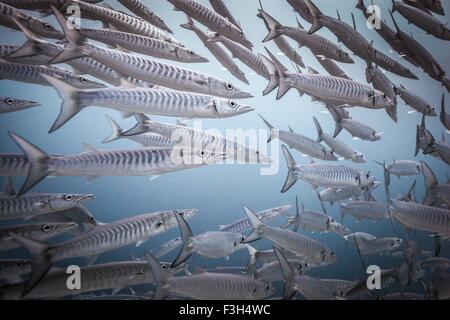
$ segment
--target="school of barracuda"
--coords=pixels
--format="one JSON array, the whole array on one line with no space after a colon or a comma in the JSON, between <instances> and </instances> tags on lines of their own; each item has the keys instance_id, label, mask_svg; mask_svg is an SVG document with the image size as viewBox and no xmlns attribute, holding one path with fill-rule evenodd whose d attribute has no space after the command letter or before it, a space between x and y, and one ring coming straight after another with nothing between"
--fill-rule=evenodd
<instances>
[{"instance_id":1,"label":"school of barracuda","mask_svg":"<svg viewBox=\"0 0 450 320\"><path fill-rule=\"evenodd\" d=\"M117 9L101 0L0 0L0 25L22 33L26 39L22 45L0 44L0 79L54 87L61 100L59 113L48 134L61 128L86 107L101 107L121 112L124 117L135 117L136 126L124 129L112 116L96 120L110 123L112 132L102 143L125 139L138 143L141 147L126 149L101 149L85 144L85 151L78 154L50 154L16 131L8 133L22 153L0 153L0 176L4 177L4 187L0 194L0 299L262 299L412 299L450 299L450 259L440 256L450 237L450 184L437 177L427 161L413 158L420 153L450 166L450 145L445 136L450 127L450 114L445 111L445 91L439 109L417 93L389 79L389 73L414 81L419 81L419 73L408 67L421 69L445 90L450 91L450 79L431 51L414 38L410 30L402 30L397 23L402 18L441 41L450 41L450 28L441 20L445 13L441 0L393 0L391 8L384 8L394 29L384 20L374 30L396 54L385 54L358 31L354 15L361 14L367 19L373 18L374 0L356 0L352 24L323 13L314 0L287 0L297 21L295 26L285 25L264 8L264 0L254 0L254 26L268 31L263 43L264 51L258 52L239 21L239 14L228 9L227 0L167 0L179 14L179 27L193 33L211 55L205 58L177 38L175 21L164 21L161 15L152 10L150 0L118 0L122 7ZM263 165L274 161L267 155L242 143L192 127L179 119L238 117L251 112L270 131L267 143L279 139L288 174L280 192L290 192L297 181L310 184L321 206L321 211L305 208L301 196L295 195L295 206L288 204L271 208L249 208L242 202L242 218L200 233L191 231L189 220L200 212L195 208L181 208L132 215L126 218L100 222L84 205L90 201L102 201L93 194L32 192L34 187L47 177L82 176L91 181L102 176L151 176L212 165L231 159L241 163ZM317 137L309 137L293 130L278 130L284 125L254 111L258 108L243 101L254 96L235 84L195 70L195 64L207 62L217 60L229 74L249 86L252 79L245 74L246 69L268 81L263 96L276 90L276 101L292 89L318 103L336 124L333 134L315 115L310 120L317 130ZM347 108L384 109L392 126L402 119L396 110L401 100L422 117L416 127L416 144L410 159L369 159L349 142L337 137L344 128L354 138L369 144L382 140L383 133L352 117ZM312 237L310 233L336 233L342 240L340 244L357 251L362 267L366 268L369 260L386 254L396 258L396 266L381 269L381 290L369 290L365 279L333 279L311 275L309 271L335 264L340 258L332 248ZM134 244L139 246L157 235L176 228L180 229L180 236L159 245L159 249L125 261L95 263L98 255ZM202 269L195 266L194 255L210 259L228 259L234 252L243 250L248 259L237 266ZM76 257L84 258L87 264L81 267L82 287L72 291L66 284L68 275L59 262ZM389 235L378 236L345 227L348 215L359 221L387 222ZM46 102L1 96L0 115L36 108ZM422 201L416 194L416 180L402 196L392 197L391 187L399 178L421 176L426 184ZM81 9L81 19L101 21L103 29L74 27L66 14L70 5ZM359 59L364 61L366 84L355 80L342 69ZM321 73L305 62L295 44L309 49L326 73ZM425 248L420 242L407 238L412 230L425 232L434 239L434 248ZM441 141L426 128L427 117L439 117L443 132ZM363 167L370 161L378 163L384 171L384 177L377 177ZM7 252L24 247L30 256L24 260ZM297 163L293 149L312 159L310 163ZM256 249L254 243L263 238L272 245L266 250ZM373 192L383 188L387 201L378 201ZM326 214L336 202L341 217ZM171 117L170 123L153 120L152 115ZM66 240L50 244L47 240L65 234ZM13 177L26 177L17 191ZM167 262L164 256L179 250L174 261ZM283 55L293 64L291 69L276 55ZM144 292L135 291L140 284L151 286ZM339 160L346 160L360 167L338 164ZM275 226L270 220L283 219L283 225ZM50 16L58 25L47 22ZM420 290L409 290L419 284ZM274 290L281 283L283 290Z\"/></svg>"}]
</instances>

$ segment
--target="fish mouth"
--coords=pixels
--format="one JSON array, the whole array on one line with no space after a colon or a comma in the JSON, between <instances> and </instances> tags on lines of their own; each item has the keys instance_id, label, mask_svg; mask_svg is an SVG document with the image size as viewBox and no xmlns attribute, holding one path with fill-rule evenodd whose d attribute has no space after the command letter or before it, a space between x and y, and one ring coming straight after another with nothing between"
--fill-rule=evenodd
<instances>
[{"instance_id":1,"label":"fish mouth","mask_svg":"<svg viewBox=\"0 0 450 320\"><path fill-rule=\"evenodd\" d=\"M210 60L206 58L198 55L197 54L196 58L193 59L193 62L200 63L208 63L209 61Z\"/></svg>"},{"instance_id":2,"label":"fish mouth","mask_svg":"<svg viewBox=\"0 0 450 320\"><path fill-rule=\"evenodd\" d=\"M67 223L60 228L59 231L63 231L72 229L77 226L77 223L73 222L69 222L71 223Z\"/></svg>"},{"instance_id":3,"label":"fish mouth","mask_svg":"<svg viewBox=\"0 0 450 320\"><path fill-rule=\"evenodd\" d=\"M81 196L78 200L79 202L83 201L92 200L96 198L96 196L92 194L88 194Z\"/></svg>"},{"instance_id":4,"label":"fish mouth","mask_svg":"<svg viewBox=\"0 0 450 320\"><path fill-rule=\"evenodd\" d=\"M237 99L245 99L252 98L255 96L251 94L243 91L240 91L232 96L234 97L232 98Z\"/></svg>"},{"instance_id":5,"label":"fish mouth","mask_svg":"<svg viewBox=\"0 0 450 320\"><path fill-rule=\"evenodd\" d=\"M24 101L22 101L21 106L21 107L25 109L26 108L31 108L36 107L42 105L39 103L34 101L28 100Z\"/></svg>"},{"instance_id":6,"label":"fish mouth","mask_svg":"<svg viewBox=\"0 0 450 320\"><path fill-rule=\"evenodd\" d=\"M250 112L255 110L255 109L248 105L242 105L237 109L237 113L242 114Z\"/></svg>"}]
</instances>

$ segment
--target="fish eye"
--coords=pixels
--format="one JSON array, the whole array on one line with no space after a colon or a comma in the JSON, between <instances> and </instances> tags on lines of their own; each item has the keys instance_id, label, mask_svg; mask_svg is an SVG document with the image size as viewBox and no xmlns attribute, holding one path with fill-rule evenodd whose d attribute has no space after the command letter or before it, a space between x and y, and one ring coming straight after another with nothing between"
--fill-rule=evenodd
<instances>
[{"instance_id":1,"label":"fish eye","mask_svg":"<svg viewBox=\"0 0 450 320\"><path fill-rule=\"evenodd\" d=\"M269 291L270 289L270 287L267 283L266 285L266 291Z\"/></svg>"},{"instance_id":2,"label":"fish eye","mask_svg":"<svg viewBox=\"0 0 450 320\"><path fill-rule=\"evenodd\" d=\"M230 101L230 105L231 107L235 107L236 105L237 104L233 101Z\"/></svg>"},{"instance_id":3,"label":"fish eye","mask_svg":"<svg viewBox=\"0 0 450 320\"><path fill-rule=\"evenodd\" d=\"M163 270L167 270L167 265L166 264L162 264L161 267Z\"/></svg>"},{"instance_id":4,"label":"fish eye","mask_svg":"<svg viewBox=\"0 0 450 320\"><path fill-rule=\"evenodd\" d=\"M258 291L258 288L256 287L253 288L253 292L255 295Z\"/></svg>"},{"instance_id":5,"label":"fish eye","mask_svg":"<svg viewBox=\"0 0 450 320\"><path fill-rule=\"evenodd\" d=\"M201 150L200 152L200 156L203 157L207 156L206 155L206 151L205 150Z\"/></svg>"},{"instance_id":6,"label":"fish eye","mask_svg":"<svg viewBox=\"0 0 450 320\"><path fill-rule=\"evenodd\" d=\"M335 255L333 251L331 251L330 255L333 256Z\"/></svg>"},{"instance_id":7,"label":"fish eye","mask_svg":"<svg viewBox=\"0 0 450 320\"><path fill-rule=\"evenodd\" d=\"M233 85L231 83L227 83L226 85L227 89L231 89L229 90L233 89Z\"/></svg>"},{"instance_id":8,"label":"fish eye","mask_svg":"<svg viewBox=\"0 0 450 320\"><path fill-rule=\"evenodd\" d=\"M72 201L74 198L72 194L68 194L66 195L65 195L64 199L67 201Z\"/></svg>"},{"instance_id":9,"label":"fish eye","mask_svg":"<svg viewBox=\"0 0 450 320\"><path fill-rule=\"evenodd\" d=\"M190 50L187 52L191 55L193 55L195 53L191 50Z\"/></svg>"},{"instance_id":10,"label":"fish eye","mask_svg":"<svg viewBox=\"0 0 450 320\"><path fill-rule=\"evenodd\" d=\"M44 27L48 30L53 30L54 29L50 24L46 23L44 23Z\"/></svg>"},{"instance_id":11,"label":"fish eye","mask_svg":"<svg viewBox=\"0 0 450 320\"><path fill-rule=\"evenodd\" d=\"M42 226L42 230L45 232L49 232L51 230L51 226L47 224L45 224Z\"/></svg>"},{"instance_id":12,"label":"fish eye","mask_svg":"<svg viewBox=\"0 0 450 320\"><path fill-rule=\"evenodd\" d=\"M15 103L15 100L12 98L9 98L5 99L5 102L9 105L11 105Z\"/></svg>"},{"instance_id":13,"label":"fish eye","mask_svg":"<svg viewBox=\"0 0 450 320\"><path fill-rule=\"evenodd\" d=\"M28 265L27 261L23 260L22 260L18 262L18 264L20 267L24 267Z\"/></svg>"},{"instance_id":14,"label":"fish eye","mask_svg":"<svg viewBox=\"0 0 450 320\"><path fill-rule=\"evenodd\" d=\"M366 175L366 178L369 178L370 176L370 174L368 172Z\"/></svg>"},{"instance_id":15,"label":"fish eye","mask_svg":"<svg viewBox=\"0 0 450 320\"><path fill-rule=\"evenodd\" d=\"M161 227L163 224L163 223L161 220L157 222L156 225L157 228Z\"/></svg>"},{"instance_id":16,"label":"fish eye","mask_svg":"<svg viewBox=\"0 0 450 320\"><path fill-rule=\"evenodd\" d=\"M256 155L258 155L259 157L260 153L257 149L256 151Z\"/></svg>"},{"instance_id":17,"label":"fish eye","mask_svg":"<svg viewBox=\"0 0 450 320\"><path fill-rule=\"evenodd\" d=\"M89 216L89 221L94 222L94 218L92 215L90 218Z\"/></svg>"},{"instance_id":18,"label":"fish eye","mask_svg":"<svg viewBox=\"0 0 450 320\"><path fill-rule=\"evenodd\" d=\"M84 83L88 82L88 79L84 77L82 77L81 76L80 81Z\"/></svg>"}]
</instances>

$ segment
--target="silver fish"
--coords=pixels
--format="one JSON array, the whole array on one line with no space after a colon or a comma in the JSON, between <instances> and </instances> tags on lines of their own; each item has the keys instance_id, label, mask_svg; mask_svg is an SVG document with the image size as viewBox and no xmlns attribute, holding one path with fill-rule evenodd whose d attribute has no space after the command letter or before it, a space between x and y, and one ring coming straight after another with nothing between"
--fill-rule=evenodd
<instances>
[{"instance_id":1,"label":"silver fish","mask_svg":"<svg viewBox=\"0 0 450 320\"><path fill-rule=\"evenodd\" d=\"M327 75L295 73L289 72L273 54L266 49L272 61L276 67L276 71L270 70L272 77L276 77L275 73L278 74L277 84L279 84L277 99L281 99L289 90L293 88L297 89L300 95L307 94L317 99L336 102L342 105L360 106L372 109L378 109L383 108L390 109L394 107L393 102L381 92L368 85L351 80Z\"/></svg>"},{"instance_id":2,"label":"silver fish","mask_svg":"<svg viewBox=\"0 0 450 320\"><path fill-rule=\"evenodd\" d=\"M106 143L114 141L125 138L132 141L136 142L145 147L157 147L168 148L173 147L173 143L170 142L170 140L158 134L152 133L144 133L136 135L128 136L123 136L122 133L125 132L116 121L111 118L110 116L106 115L106 117L110 125L112 130L111 135L104 139L101 143Z\"/></svg>"},{"instance_id":3,"label":"silver fish","mask_svg":"<svg viewBox=\"0 0 450 320\"><path fill-rule=\"evenodd\" d=\"M196 94L164 89L142 88L129 89L123 88L109 88L102 90L79 90L63 81L46 75L41 76L58 91L59 96L63 99L61 106L61 112L49 132L53 132L62 126L84 108L91 106L103 107L113 109L127 113L135 113L139 114L143 113L176 117L201 118L225 118L249 112L253 110L250 106L238 103L232 100L210 96Z\"/></svg>"},{"instance_id":4,"label":"silver fish","mask_svg":"<svg viewBox=\"0 0 450 320\"><path fill-rule=\"evenodd\" d=\"M218 33L210 34L208 41L213 42L220 42L232 53L232 57L240 60L250 68L257 74L269 80L270 79L270 75L265 65L261 59L258 54L238 43L232 41L222 35Z\"/></svg>"},{"instance_id":5,"label":"silver fish","mask_svg":"<svg viewBox=\"0 0 450 320\"><path fill-rule=\"evenodd\" d=\"M424 151L431 143L434 139L434 138L430 131L426 128L425 119L425 115L422 116L421 124L416 126L416 139L415 154L414 154L416 157L419 151L420 150ZM434 155L433 156L439 157L439 153L434 152L430 154Z\"/></svg>"},{"instance_id":6,"label":"silver fish","mask_svg":"<svg viewBox=\"0 0 450 320\"><path fill-rule=\"evenodd\" d=\"M447 28L447 25L442 22L434 16L415 7L399 1L392 1L393 5L392 10L393 13L397 11L410 22L414 24L428 33L440 39L450 41L450 29Z\"/></svg>"},{"instance_id":7,"label":"silver fish","mask_svg":"<svg viewBox=\"0 0 450 320\"><path fill-rule=\"evenodd\" d=\"M313 22L313 17L309 9L304 0L287 0L287 1L292 7L303 19L312 24Z\"/></svg>"},{"instance_id":8,"label":"silver fish","mask_svg":"<svg viewBox=\"0 0 450 320\"><path fill-rule=\"evenodd\" d=\"M398 94L395 90L395 86L385 74L374 64L370 62L366 69L366 78L367 82L373 84L374 88L384 93L384 95L390 99L393 103L392 107L386 108L386 111L391 118L396 122L398 121L397 110L396 105L397 107L397 94Z\"/></svg>"},{"instance_id":9,"label":"silver fish","mask_svg":"<svg viewBox=\"0 0 450 320\"><path fill-rule=\"evenodd\" d=\"M294 132L292 128L289 126L290 131L287 131L276 129L267 121L260 115L259 116L264 122L270 130L270 134L267 143L277 138L283 142L289 145L289 147L297 150L306 155L323 160L334 161L338 161L333 151L328 149L315 140Z\"/></svg>"},{"instance_id":10,"label":"silver fish","mask_svg":"<svg viewBox=\"0 0 450 320\"><path fill-rule=\"evenodd\" d=\"M242 31L231 22L224 17L195 0L168 0L175 8L182 11L195 20L206 26L211 30L219 33L228 38L241 44L250 49L254 46L250 42Z\"/></svg>"},{"instance_id":11,"label":"silver fish","mask_svg":"<svg viewBox=\"0 0 450 320\"><path fill-rule=\"evenodd\" d=\"M329 165L314 163L303 165L297 165L294 159L286 147L283 144L282 148L288 167L288 174L285 183L281 192L283 193L290 189L297 180L302 180L311 184L315 188L319 186L326 187L364 187L370 185L374 180L374 178L370 176L370 172L359 171L359 170L341 165Z\"/></svg>"},{"instance_id":12,"label":"silver fish","mask_svg":"<svg viewBox=\"0 0 450 320\"><path fill-rule=\"evenodd\" d=\"M426 155L431 154L437 157L443 161L447 164L450 164L450 143L447 142L445 138L445 133L443 133L442 136L442 140L438 141L430 134L428 142L428 146L424 149L423 153Z\"/></svg>"},{"instance_id":13,"label":"silver fish","mask_svg":"<svg viewBox=\"0 0 450 320\"><path fill-rule=\"evenodd\" d=\"M247 84L250 84L246 78L245 74L222 47L216 42L208 41L210 39L208 35L195 25L193 20L188 16L188 22L179 26L189 30L192 30L202 42L203 44L215 57L230 73L240 80Z\"/></svg>"},{"instance_id":14,"label":"silver fish","mask_svg":"<svg viewBox=\"0 0 450 320\"><path fill-rule=\"evenodd\" d=\"M171 36L170 36L168 32L156 27L144 20L127 14L120 11L114 10L105 6L87 3L83 1L75 0L71 0L68 2L79 6L81 10L81 17L106 22L118 29L122 31L138 34L161 40L178 45L182 45L181 43Z\"/></svg>"},{"instance_id":15,"label":"silver fish","mask_svg":"<svg viewBox=\"0 0 450 320\"><path fill-rule=\"evenodd\" d=\"M332 152L344 158L345 159L349 159L356 163L365 163L366 161L363 154L357 150L340 140L331 136L331 135L324 133L317 119L313 117L314 122L318 132L318 137L317 142L323 141L331 148Z\"/></svg>"},{"instance_id":16,"label":"silver fish","mask_svg":"<svg viewBox=\"0 0 450 320\"><path fill-rule=\"evenodd\" d=\"M421 173L421 163L411 160L397 160L393 159L393 162L387 165L383 164L385 163L375 162L385 167L387 174L386 179L387 177L387 184L390 185L390 175L393 174L399 178L402 176L410 176L417 175Z\"/></svg>"},{"instance_id":17,"label":"silver fish","mask_svg":"<svg viewBox=\"0 0 450 320\"><path fill-rule=\"evenodd\" d=\"M421 68L431 77L438 81L442 82L446 87L449 91L450 85L449 81L445 78L445 71L439 63L428 50L428 49L408 34L402 31L397 24L391 12L389 12L396 28L396 39L400 40L404 45L407 49L409 54L414 57L414 59Z\"/></svg>"},{"instance_id":18,"label":"silver fish","mask_svg":"<svg viewBox=\"0 0 450 320\"><path fill-rule=\"evenodd\" d=\"M220 225L219 227L220 231L232 232L237 233L241 233L251 228L251 222L247 217L235 221L227 225ZM278 207L263 210L256 213L256 215L262 222L270 220L282 215L289 210L293 206L289 205Z\"/></svg>"},{"instance_id":19,"label":"silver fish","mask_svg":"<svg viewBox=\"0 0 450 320\"><path fill-rule=\"evenodd\" d=\"M284 55L286 55L291 61L300 66L304 68L305 68L305 65L302 58L295 48L291 46L291 45L286 37L282 35L281 35L277 37L273 39L273 40L276 45ZM270 32L270 28L268 22L263 18L262 14L261 14L256 15L263 20L268 30ZM262 5L260 0L260 4L261 10L263 10Z\"/></svg>"},{"instance_id":20,"label":"silver fish","mask_svg":"<svg viewBox=\"0 0 450 320\"><path fill-rule=\"evenodd\" d=\"M40 106L40 103L34 101L28 100L18 99L11 97L0 97L0 114L8 113L13 112L24 110Z\"/></svg>"},{"instance_id":21,"label":"silver fish","mask_svg":"<svg viewBox=\"0 0 450 320\"><path fill-rule=\"evenodd\" d=\"M0 280L7 284L18 283L23 281L21 276L26 274L30 272L31 270L32 261L25 259L0 259Z\"/></svg>"},{"instance_id":22,"label":"silver fish","mask_svg":"<svg viewBox=\"0 0 450 320\"><path fill-rule=\"evenodd\" d=\"M145 4L139 0L119 0L119 2L132 12L146 21L155 26L170 33L174 33L172 31L160 17L154 12Z\"/></svg>"},{"instance_id":23,"label":"silver fish","mask_svg":"<svg viewBox=\"0 0 450 320\"><path fill-rule=\"evenodd\" d=\"M425 197L423 204L433 206L439 205L441 201L450 206L450 183L444 184L439 184L437 178L434 173L430 167L425 161L421 161L421 166L426 188L426 192Z\"/></svg>"},{"instance_id":24,"label":"silver fish","mask_svg":"<svg viewBox=\"0 0 450 320\"><path fill-rule=\"evenodd\" d=\"M224 17L235 26L239 29L242 30L242 28L238 21L236 20L229 9L226 5L223 0L209 0L210 3L214 10L219 14Z\"/></svg>"},{"instance_id":25,"label":"silver fish","mask_svg":"<svg viewBox=\"0 0 450 320\"><path fill-rule=\"evenodd\" d=\"M113 289L118 290L128 286L152 283L154 283L154 279L147 262L138 262L127 261L123 262L116 262L93 265L80 268L82 276L82 286L80 289L72 290L67 287L67 274L65 269L61 270L50 271L25 298L28 299L53 299L58 298L109 289ZM0 290L0 296L2 299L13 300L20 299L25 284L23 283L2 287ZM161 263L161 269L168 274L173 274L179 272L179 269L172 270L169 263Z\"/></svg>"},{"instance_id":26,"label":"silver fish","mask_svg":"<svg viewBox=\"0 0 450 320\"><path fill-rule=\"evenodd\" d=\"M78 30L83 37L104 43L111 46L115 46L134 52L158 58L188 63L201 63L208 62L208 59L204 58L193 51L172 43L150 37L137 34L107 29L93 29L83 28Z\"/></svg>"},{"instance_id":27,"label":"silver fish","mask_svg":"<svg viewBox=\"0 0 450 320\"><path fill-rule=\"evenodd\" d=\"M156 235L171 229L176 226L175 215L183 214L188 218L197 213L198 209L183 209L143 214L120 220L110 223L100 225L86 233L52 246L47 245L17 234L9 232L11 237L26 248L34 258L33 269L28 280L23 289L22 296L27 295L40 281L44 277L55 262L75 257L88 257L89 261L95 260L99 254L135 243L139 245L143 242Z\"/></svg>"},{"instance_id":28,"label":"silver fish","mask_svg":"<svg viewBox=\"0 0 450 320\"><path fill-rule=\"evenodd\" d=\"M97 88L103 88L106 86L96 81L91 80L83 76L76 75L65 69L59 67L53 66L34 65L18 64L6 62L0 62L0 79L6 79L16 81L43 85L48 86L49 84L42 76L43 74L52 76L68 83L78 88L92 89Z\"/></svg>"},{"instance_id":29,"label":"silver fish","mask_svg":"<svg viewBox=\"0 0 450 320\"><path fill-rule=\"evenodd\" d=\"M313 51L313 53L317 60L321 65L330 75L347 79L351 79L345 72L345 71L340 68L333 60L323 56Z\"/></svg>"},{"instance_id":30,"label":"silver fish","mask_svg":"<svg viewBox=\"0 0 450 320\"><path fill-rule=\"evenodd\" d=\"M396 94L397 94L404 100L406 104L410 106L417 111L427 116L433 116L433 117L437 115L436 112L435 107L434 107L428 103L420 96L411 91L406 89L403 85L400 85L400 87L395 87Z\"/></svg>"},{"instance_id":31,"label":"silver fish","mask_svg":"<svg viewBox=\"0 0 450 320\"><path fill-rule=\"evenodd\" d=\"M250 265L254 265L258 263L262 263L263 265L270 264L273 262L277 262L277 258L275 253L273 249L263 251L259 251L254 248L250 245L246 245L249 252L250 258ZM278 248L284 255L288 260L300 262L301 260L304 264L303 267L309 268L317 266L320 266L320 264L314 264L312 260L305 256L296 254L286 250L282 248Z\"/></svg>"},{"instance_id":32,"label":"silver fish","mask_svg":"<svg viewBox=\"0 0 450 320\"><path fill-rule=\"evenodd\" d=\"M165 298L168 294L173 293L186 297L196 299L207 300L254 300L263 299L271 295L274 291L273 287L266 282L242 275L214 273L205 272L200 274L176 277L165 276L157 260L151 254L146 254L149 263L154 277L158 285L152 299L157 300Z\"/></svg>"},{"instance_id":33,"label":"silver fish","mask_svg":"<svg viewBox=\"0 0 450 320\"><path fill-rule=\"evenodd\" d=\"M404 45L402 41L398 41L396 31L392 30L382 19L379 19L379 28L374 28L375 31L402 57L410 63L414 65L414 66L418 66L418 62L416 60L414 53L410 52L408 48ZM366 7L363 0L357 0L356 8L360 9L363 13L365 18L368 20L373 18L373 14L377 14L375 11L370 11L368 7ZM372 5L374 1L372 0Z\"/></svg>"},{"instance_id":34,"label":"silver fish","mask_svg":"<svg viewBox=\"0 0 450 320\"><path fill-rule=\"evenodd\" d=\"M336 123L335 130L333 136L335 137L343 130L341 129L345 129L354 137L359 138L363 140L373 141L377 141L381 139L383 133L379 132L365 124L351 118L344 118L337 112L338 108L328 105L327 104L327 108L333 117Z\"/></svg>"},{"instance_id":35,"label":"silver fish","mask_svg":"<svg viewBox=\"0 0 450 320\"><path fill-rule=\"evenodd\" d=\"M370 192L379 186L380 182L374 180L369 186L365 187L353 187L331 188L327 188L319 192L318 193L319 200L329 202L331 206L336 202L351 199L358 199L362 195L366 196L366 194L370 194Z\"/></svg>"},{"instance_id":36,"label":"silver fish","mask_svg":"<svg viewBox=\"0 0 450 320\"><path fill-rule=\"evenodd\" d=\"M333 300L343 295L345 291L353 286L354 282L344 280L330 279L320 279L305 275L297 274L282 253L278 248L274 248L278 261L280 265L282 274L285 281L283 295L284 299L292 299L297 292L298 292L308 300Z\"/></svg>"},{"instance_id":37,"label":"silver fish","mask_svg":"<svg viewBox=\"0 0 450 320\"><path fill-rule=\"evenodd\" d=\"M343 236L347 234L351 233L349 229L342 225L338 223L331 217L321 212L312 210L305 210L303 203L301 204L302 208L300 212L299 208L297 195L296 198L296 215L293 217L289 217L287 223L281 228L286 228L293 224L293 231L297 233L299 226L304 230L312 232L335 232Z\"/></svg>"},{"instance_id":38,"label":"silver fish","mask_svg":"<svg viewBox=\"0 0 450 320\"><path fill-rule=\"evenodd\" d=\"M56 193L30 193L17 198L16 195L2 196L0 198L0 220L7 219L32 218L41 215L60 211L68 209L78 205L83 202L95 198L94 195L88 194Z\"/></svg>"},{"instance_id":39,"label":"silver fish","mask_svg":"<svg viewBox=\"0 0 450 320\"><path fill-rule=\"evenodd\" d=\"M252 223L253 231L242 243L248 243L263 238L268 239L278 246L298 255L305 256L318 264L330 264L337 261L337 255L327 247L319 242L311 238L289 230L284 230L280 228L274 228L263 224L251 210L245 207L244 206L245 213Z\"/></svg>"},{"instance_id":40,"label":"silver fish","mask_svg":"<svg viewBox=\"0 0 450 320\"><path fill-rule=\"evenodd\" d=\"M395 60L374 48L372 44L367 41L356 29L356 26L352 27L340 19L333 18L325 15L309 0L305 0L314 18L313 24L308 32L311 34L316 32L324 26L337 36L340 41L356 55L358 56L368 63L372 61L381 67L389 71L401 76L414 79L419 79L408 69Z\"/></svg>"},{"instance_id":41,"label":"silver fish","mask_svg":"<svg viewBox=\"0 0 450 320\"><path fill-rule=\"evenodd\" d=\"M394 237L382 237L384 238L379 238L367 241L368 240L358 239L357 242L359 250L362 255L368 255L385 253L391 251L398 249L402 245L403 241L402 239Z\"/></svg>"},{"instance_id":42,"label":"silver fish","mask_svg":"<svg viewBox=\"0 0 450 320\"><path fill-rule=\"evenodd\" d=\"M145 148L134 150L99 150L88 146L88 151L75 155L63 155L53 156L49 155L21 137L13 133L9 133L13 139L25 153L30 165L26 181L22 187L18 194L22 195L47 176L84 176L92 179L101 176L129 176L159 174L197 167L218 161L223 160L223 154L217 154L200 150L194 150L186 151L180 148L176 149L171 148L161 149Z\"/></svg>"},{"instance_id":43,"label":"silver fish","mask_svg":"<svg viewBox=\"0 0 450 320\"><path fill-rule=\"evenodd\" d=\"M151 132L159 134L169 139L179 147L191 149L191 152L202 151L212 152L214 154L222 154L227 159L232 159L244 163L270 163L271 159L267 156L254 149L240 143L235 139L229 139L221 135L209 133L200 129L188 127L184 125L167 123L152 120L142 115L137 117L137 123L135 127L122 134L125 135L133 135L147 132Z\"/></svg>"},{"instance_id":44,"label":"silver fish","mask_svg":"<svg viewBox=\"0 0 450 320\"><path fill-rule=\"evenodd\" d=\"M388 206L384 203L377 202L373 201L351 201L342 203L340 207L342 220L345 215L350 215L357 219L358 221L367 219L368 220L380 221L381 220L389 220L389 215Z\"/></svg>"},{"instance_id":45,"label":"silver fish","mask_svg":"<svg viewBox=\"0 0 450 320\"><path fill-rule=\"evenodd\" d=\"M281 281L284 280L282 272L279 262L275 260L275 261L265 264L259 268L254 272L255 276L259 279L269 282ZM293 260L289 259L288 262L291 266L297 273L302 274L310 270L309 265L305 262L301 260Z\"/></svg>"},{"instance_id":46,"label":"silver fish","mask_svg":"<svg viewBox=\"0 0 450 320\"><path fill-rule=\"evenodd\" d=\"M38 223L24 224L4 227L0 228L0 251L4 251L19 248L24 245L14 237L16 236L27 237L27 239L33 239L29 241L44 241L51 238L67 232L76 227L76 224L72 222L66 223Z\"/></svg>"},{"instance_id":47,"label":"silver fish","mask_svg":"<svg viewBox=\"0 0 450 320\"><path fill-rule=\"evenodd\" d=\"M10 62L26 64L38 65L42 65L49 64L52 58L43 53L39 54L34 54L36 55L10 59L12 58L6 58L21 48L21 46L2 44L0 44L0 58L5 61Z\"/></svg>"},{"instance_id":48,"label":"silver fish","mask_svg":"<svg viewBox=\"0 0 450 320\"><path fill-rule=\"evenodd\" d=\"M66 3L65 5L64 1L58 0L3 0L2 2L9 5L13 6L16 8L30 10L37 10L37 11L49 9L51 5L53 5L57 7L61 7L61 9L65 9ZM92 3L98 3L102 1L103 0L83 0L83 2Z\"/></svg>"},{"instance_id":49,"label":"silver fish","mask_svg":"<svg viewBox=\"0 0 450 320\"><path fill-rule=\"evenodd\" d=\"M300 46L305 46L312 50L315 54L319 54L334 60L346 63L352 63L354 62L349 53L340 48L339 46L326 38L315 34L311 35L299 25L299 28L288 27L282 25L272 17L262 10L258 10L264 20L269 30L269 32L263 42L269 41L282 35L289 37L298 42Z\"/></svg>"},{"instance_id":50,"label":"silver fish","mask_svg":"<svg viewBox=\"0 0 450 320\"><path fill-rule=\"evenodd\" d=\"M24 11L15 8L15 7L2 2L0 2L0 24L13 29L20 30L15 22L15 20L20 22L25 26L31 29L36 33L42 36L55 39L59 39L63 38L63 34L58 30L56 29L50 24L24 12Z\"/></svg>"}]
</instances>

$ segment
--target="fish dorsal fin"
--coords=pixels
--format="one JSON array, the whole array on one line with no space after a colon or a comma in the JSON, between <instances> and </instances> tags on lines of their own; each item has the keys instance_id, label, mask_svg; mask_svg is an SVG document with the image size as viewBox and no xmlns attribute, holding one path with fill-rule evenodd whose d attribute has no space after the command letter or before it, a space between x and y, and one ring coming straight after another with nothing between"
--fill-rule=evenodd
<instances>
[{"instance_id":1,"label":"fish dorsal fin","mask_svg":"<svg viewBox=\"0 0 450 320\"><path fill-rule=\"evenodd\" d=\"M288 125L289 130L290 132L294 132L294 131L290 125Z\"/></svg>"},{"instance_id":2,"label":"fish dorsal fin","mask_svg":"<svg viewBox=\"0 0 450 320\"><path fill-rule=\"evenodd\" d=\"M303 26L297 17L296 18L298 28L303 29L305 28Z\"/></svg>"},{"instance_id":3,"label":"fish dorsal fin","mask_svg":"<svg viewBox=\"0 0 450 320\"><path fill-rule=\"evenodd\" d=\"M15 190L13 181L11 177L7 177L4 184L3 191L4 195L8 196L12 196L16 195L16 190Z\"/></svg>"},{"instance_id":4,"label":"fish dorsal fin","mask_svg":"<svg viewBox=\"0 0 450 320\"><path fill-rule=\"evenodd\" d=\"M341 21L342 21L339 11L340 10L336 10L337 14L337 18Z\"/></svg>"},{"instance_id":5,"label":"fish dorsal fin","mask_svg":"<svg viewBox=\"0 0 450 320\"><path fill-rule=\"evenodd\" d=\"M357 31L357 28L355 18L353 12L351 13L353 25L354 30Z\"/></svg>"}]
</instances>

